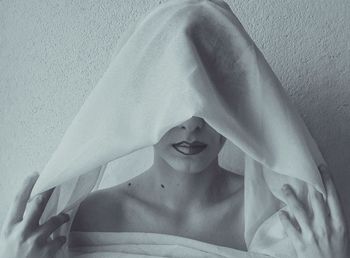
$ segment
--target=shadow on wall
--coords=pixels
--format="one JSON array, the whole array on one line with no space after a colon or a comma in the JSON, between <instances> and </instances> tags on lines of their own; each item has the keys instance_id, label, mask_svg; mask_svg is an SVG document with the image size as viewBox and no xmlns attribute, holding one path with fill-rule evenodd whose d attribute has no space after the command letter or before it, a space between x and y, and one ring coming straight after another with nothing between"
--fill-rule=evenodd
<instances>
[{"instance_id":1,"label":"shadow on wall","mask_svg":"<svg viewBox=\"0 0 350 258\"><path fill-rule=\"evenodd\" d=\"M350 177L350 100L350 90L341 91L343 85L339 85L339 81L336 80L332 81L331 80L320 85L310 86L311 91L301 98L294 99L299 102L297 105L303 112L303 118L306 124L318 145L328 165L341 200L347 218L349 230L350 230Z\"/></svg>"}]
</instances>

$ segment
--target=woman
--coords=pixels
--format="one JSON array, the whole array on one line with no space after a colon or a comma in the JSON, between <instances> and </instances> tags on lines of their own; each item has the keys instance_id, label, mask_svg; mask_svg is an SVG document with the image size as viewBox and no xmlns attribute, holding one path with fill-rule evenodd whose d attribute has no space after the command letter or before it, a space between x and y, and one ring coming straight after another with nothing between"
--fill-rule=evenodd
<instances>
[{"instance_id":1,"label":"woman","mask_svg":"<svg viewBox=\"0 0 350 258\"><path fill-rule=\"evenodd\" d=\"M179 126L169 131L155 147L154 165L146 172L126 183L109 189L94 192L80 206L71 230L98 232L105 231L130 231L157 232L183 236L223 246L246 250L243 235L243 182L240 177L224 170L218 166L217 155L223 144L224 138L216 132L200 118L192 118ZM311 195L313 217L309 216L303 205L296 197L291 188L286 188L285 192L292 215L297 219L300 229L295 226L287 214L281 212L281 221L294 246L299 258L321 257L349 257L349 249L345 223L335 188L325 167L320 167L329 196L324 203L322 196L315 191ZM38 222L49 196L53 191L48 191L41 195L45 199L25 206L38 175L34 175L26 180L10 209L2 231L2 257L25 257L29 258L52 257L65 242L65 238L61 237L47 241L48 235L70 219L65 215L55 216L40 227ZM179 137L186 139L205 139L205 147L181 147L184 143L176 145L170 144ZM22 216L25 209L27 216ZM136 212L136 216L128 216Z\"/></svg>"},{"instance_id":2,"label":"woman","mask_svg":"<svg viewBox=\"0 0 350 258\"><path fill-rule=\"evenodd\" d=\"M349 253L344 219L332 184L328 176L321 177L317 167L325 163L309 132L291 104L280 83L256 46L225 2L204 0L181 0L168 2L153 11L124 36L109 67L71 124L56 151L33 186L37 177L32 178L10 211L3 232L3 255L17 257L10 247L14 245L29 257L48 257L58 250L57 257L101 257L136 256L179 257L294 257L347 257ZM25 204L30 196L34 201L37 196L45 196L41 203L33 202L24 215ZM182 148L180 142L197 143L203 147ZM69 246L62 244L60 235L69 237ZM64 215L56 217L61 212L68 212L71 219L67 222ZM291 185L290 191L284 191L283 185ZM45 241L53 231L53 240Z\"/></svg>"},{"instance_id":3,"label":"woman","mask_svg":"<svg viewBox=\"0 0 350 258\"><path fill-rule=\"evenodd\" d=\"M218 155L225 141L224 137L217 132L201 118L193 117L180 125L169 130L154 147L154 158L153 165L146 171L140 175L124 183L114 187L95 192L81 204L71 230L93 232L99 231L126 232L150 232L179 235L221 245L245 250L244 235L243 200L243 177L222 169L218 163Z\"/></svg>"}]
</instances>

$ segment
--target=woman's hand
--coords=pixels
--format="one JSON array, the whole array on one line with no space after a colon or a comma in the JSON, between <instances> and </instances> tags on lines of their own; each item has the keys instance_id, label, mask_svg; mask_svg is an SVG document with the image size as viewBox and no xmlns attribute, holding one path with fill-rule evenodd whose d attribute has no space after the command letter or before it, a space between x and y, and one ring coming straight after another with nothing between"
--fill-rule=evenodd
<instances>
[{"instance_id":1,"label":"woman's hand","mask_svg":"<svg viewBox=\"0 0 350 258\"><path fill-rule=\"evenodd\" d=\"M65 214L61 214L53 217L43 224L39 226L39 220L43 212L49 198L53 191L53 189L48 190L37 197L27 204L33 187L38 177L37 173L26 178L20 190L17 194L9 210L0 234L0 257L13 258L52 258L55 254L62 246L66 240L64 236L60 236L53 240L49 238L52 232L69 220L69 216Z\"/></svg>"},{"instance_id":2,"label":"woman's hand","mask_svg":"<svg viewBox=\"0 0 350 258\"><path fill-rule=\"evenodd\" d=\"M280 214L280 219L286 233L291 240L299 258L350 258L349 240L347 232L347 228L345 218L340 204L338 195L329 173L325 167L319 167L321 172L327 193L327 197L325 201L322 194L314 189L308 194L311 202L310 212L307 212L307 208L296 196L293 190L289 185L285 185L282 189L286 199L290 215L282 210Z\"/></svg>"}]
</instances>

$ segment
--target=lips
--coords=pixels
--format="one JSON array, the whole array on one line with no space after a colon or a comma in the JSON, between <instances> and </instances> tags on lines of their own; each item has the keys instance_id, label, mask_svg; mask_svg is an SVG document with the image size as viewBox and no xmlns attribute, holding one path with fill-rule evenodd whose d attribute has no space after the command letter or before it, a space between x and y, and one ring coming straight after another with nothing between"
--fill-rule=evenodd
<instances>
[{"instance_id":1,"label":"lips","mask_svg":"<svg viewBox=\"0 0 350 258\"><path fill-rule=\"evenodd\" d=\"M207 145L201 142L197 141L195 141L191 143L184 141L177 143L172 145L176 151L177 151L185 155L193 155L199 153L205 149Z\"/></svg>"},{"instance_id":2,"label":"lips","mask_svg":"<svg viewBox=\"0 0 350 258\"><path fill-rule=\"evenodd\" d=\"M175 144L172 144L176 146L189 147L203 147L207 146L207 145L203 143L198 141L193 141L195 142L190 143L186 141L183 141L179 142Z\"/></svg>"}]
</instances>

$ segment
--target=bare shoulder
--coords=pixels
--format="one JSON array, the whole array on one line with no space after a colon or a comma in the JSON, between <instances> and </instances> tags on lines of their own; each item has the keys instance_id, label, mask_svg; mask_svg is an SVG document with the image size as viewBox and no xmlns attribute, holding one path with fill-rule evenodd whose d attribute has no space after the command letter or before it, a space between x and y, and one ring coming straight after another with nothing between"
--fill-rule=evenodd
<instances>
[{"instance_id":1,"label":"bare shoulder","mask_svg":"<svg viewBox=\"0 0 350 258\"><path fill-rule=\"evenodd\" d=\"M134 221L140 221L138 215L141 211L145 218L149 214L155 217L152 201L145 197L145 192L149 191L149 186L144 183L142 175L138 177L119 185L109 188L100 190L90 193L80 205L72 223L71 231L96 232L109 232L128 231L136 225L140 225ZM232 206L233 210L237 211L237 205L241 204L243 200L243 196L244 177L224 169L222 175L219 180L216 188L220 191L218 200L222 200L222 204L227 206L228 210Z\"/></svg>"},{"instance_id":2,"label":"bare shoulder","mask_svg":"<svg viewBox=\"0 0 350 258\"><path fill-rule=\"evenodd\" d=\"M135 210L143 202L142 197L138 192L138 189L142 189L144 187L142 183L143 173L123 183L109 188L103 189L90 193L81 203L77 211L72 224L71 231L98 232L115 232L127 230L129 225L128 222L132 216L130 214L130 209Z\"/></svg>"},{"instance_id":3,"label":"bare shoulder","mask_svg":"<svg viewBox=\"0 0 350 258\"><path fill-rule=\"evenodd\" d=\"M104 231L108 231L114 224L117 225L116 222L120 221L123 215L123 202L125 201L124 184L116 187L98 190L89 194L80 204L75 216L72 224L71 231L97 232Z\"/></svg>"}]
</instances>

